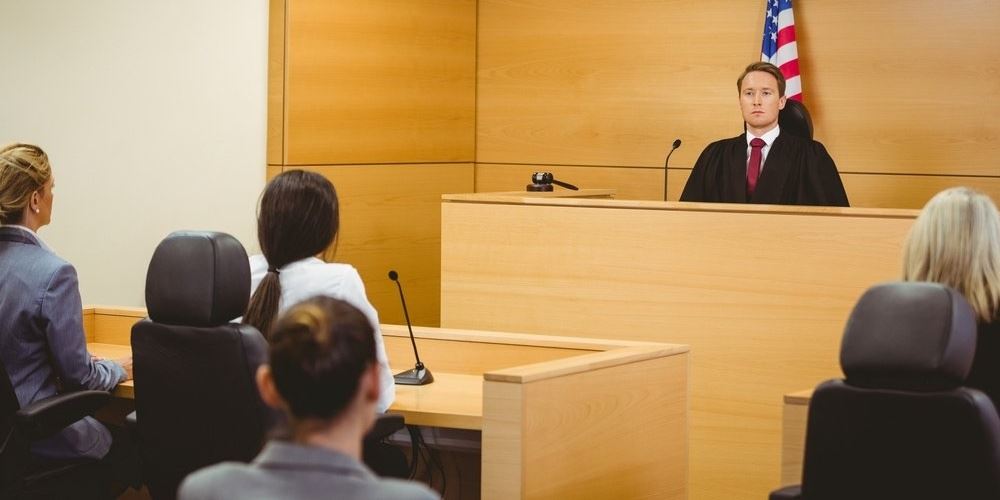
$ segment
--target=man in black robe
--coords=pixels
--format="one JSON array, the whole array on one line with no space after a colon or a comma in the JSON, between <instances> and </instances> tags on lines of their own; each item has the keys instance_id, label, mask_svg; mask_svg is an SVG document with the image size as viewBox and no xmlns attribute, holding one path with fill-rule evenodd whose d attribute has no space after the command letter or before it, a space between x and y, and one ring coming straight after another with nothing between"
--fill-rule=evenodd
<instances>
[{"instance_id":1,"label":"man in black robe","mask_svg":"<svg viewBox=\"0 0 1000 500\"><path fill-rule=\"evenodd\" d=\"M747 127L747 132L734 138L720 140L709 145L699 157L680 197L680 201L809 205L848 206L848 199L834 162L822 144L816 141L782 132L778 126L778 113L785 105L785 80L779 69L768 63L761 62L749 65L738 80L741 110Z\"/></svg>"}]
</instances>

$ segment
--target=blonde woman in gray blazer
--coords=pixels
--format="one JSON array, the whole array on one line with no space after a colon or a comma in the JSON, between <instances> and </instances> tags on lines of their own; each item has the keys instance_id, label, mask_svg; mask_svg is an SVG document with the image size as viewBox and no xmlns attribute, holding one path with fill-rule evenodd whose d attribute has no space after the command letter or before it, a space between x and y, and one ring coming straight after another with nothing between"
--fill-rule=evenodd
<instances>
[{"instance_id":1,"label":"blonde woman in gray blazer","mask_svg":"<svg viewBox=\"0 0 1000 500\"><path fill-rule=\"evenodd\" d=\"M54 180L47 155L37 145L13 144L0 149L0 355L21 406L67 391L87 389L108 390L131 377L131 357L116 361L95 359L87 352L82 322L82 309L76 272L73 266L53 253L37 235L38 229L50 222L52 213ZM102 458L108 453L112 442L110 431L91 417L87 417L74 423L56 435L32 446L32 453L40 459Z\"/></svg>"}]
</instances>

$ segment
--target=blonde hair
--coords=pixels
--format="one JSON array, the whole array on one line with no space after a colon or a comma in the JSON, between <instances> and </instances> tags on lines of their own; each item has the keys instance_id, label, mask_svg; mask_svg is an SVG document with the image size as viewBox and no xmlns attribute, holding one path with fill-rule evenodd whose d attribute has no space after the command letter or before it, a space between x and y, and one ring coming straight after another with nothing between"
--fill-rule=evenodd
<instances>
[{"instance_id":1,"label":"blonde hair","mask_svg":"<svg viewBox=\"0 0 1000 500\"><path fill-rule=\"evenodd\" d=\"M37 146L27 144L15 143L0 148L0 224L12 224L21 222L24 210L28 203L33 192L40 190L51 177L51 169L48 158L44 151Z\"/></svg>"},{"instance_id":2,"label":"blonde hair","mask_svg":"<svg viewBox=\"0 0 1000 500\"><path fill-rule=\"evenodd\" d=\"M990 322L1000 314L1000 215L996 206L988 196L971 188L957 187L940 192L926 204L911 230L904 247L903 264L903 279L907 281L928 281L948 285L964 295L981 321Z\"/></svg>"}]
</instances>

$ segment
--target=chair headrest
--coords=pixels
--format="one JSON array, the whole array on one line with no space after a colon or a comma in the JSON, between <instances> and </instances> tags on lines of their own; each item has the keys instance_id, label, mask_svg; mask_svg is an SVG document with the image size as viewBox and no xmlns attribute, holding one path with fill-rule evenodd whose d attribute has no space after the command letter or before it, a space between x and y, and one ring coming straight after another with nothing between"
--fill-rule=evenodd
<instances>
[{"instance_id":1,"label":"chair headrest","mask_svg":"<svg viewBox=\"0 0 1000 500\"><path fill-rule=\"evenodd\" d=\"M232 236L224 233L196 231L177 231L169 235L157 246L150 263L146 278L145 297L150 319L157 323L203 327L218 326L244 314L249 300L250 288L250 269L247 255L241 243Z\"/></svg>"},{"instance_id":2,"label":"chair headrest","mask_svg":"<svg viewBox=\"0 0 1000 500\"><path fill-rule=\"evenodd\" d=\"M971 368L976 346L976 320L974 312L959 292L937 283L895 282L874 286L864 293L853 310L847 324L841 346L840 362L848 384L860 387L917 391L935 391L951 389L962 385Z\"/></svg>"},{"instance_id":3,"label":"chair headrest","mask_svg":"<svg viewBox=\"0 0 1000 500\"><path fill-rule=\"evenodd\" d=\"M779 113L779 126L782 133L788 133L795 136L811 139L813 138L813 126L810 114L803 104L797 100L787 99L784 107Z\"/></svg>"}]
</instances>

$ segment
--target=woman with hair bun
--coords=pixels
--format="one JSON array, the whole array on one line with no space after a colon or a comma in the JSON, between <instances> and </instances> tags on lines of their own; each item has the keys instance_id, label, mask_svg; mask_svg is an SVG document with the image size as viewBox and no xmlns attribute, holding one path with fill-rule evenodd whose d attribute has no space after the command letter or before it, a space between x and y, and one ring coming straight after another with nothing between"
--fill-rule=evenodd
<instances>
[{"instance_id":1,"label":"woman with hair bun","mask_svg":"<svg viewBox=\"0 0 1000 500\"><path fill-rule=\"evenodd\" d=\"M379 479L361 461L363 437L373 423L380 390L382 365L378 362L372 326L366 315L347 302L324 296L318 296L293 306L277 320L270 332L270 362L258 369L257 377L258 387L265 403L287 414L290 432L288 440L271 440L251 464L223 463L193 473L181 485L178 496L183 500L226 498L275 498L298 499L327 498L350 499L435 499L439 496L424 485L395 479Z\"/></svg>"}]
</instances>

